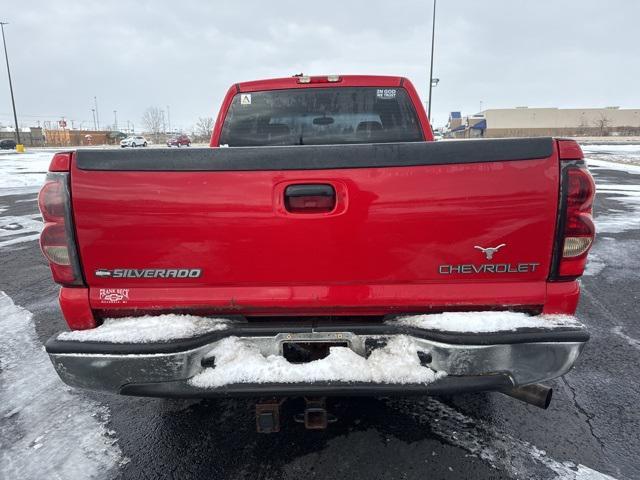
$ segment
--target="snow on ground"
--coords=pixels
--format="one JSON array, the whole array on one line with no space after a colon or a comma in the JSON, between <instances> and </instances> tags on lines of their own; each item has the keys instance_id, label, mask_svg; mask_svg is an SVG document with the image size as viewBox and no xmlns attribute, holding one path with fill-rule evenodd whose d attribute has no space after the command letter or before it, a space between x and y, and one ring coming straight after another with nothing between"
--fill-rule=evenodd
<instances>
[{"instance_id":1,"label":"snow on ground","mask_svg":"<svg viewBox=\"0 0 640 480\"><path fill-rule=\"evenodd\" d=\"M424 329L453 332L468 332L479 333L505 331L513 331L524 328L545 328L549 329L581 326L581 324L575 317L567 315L546 315L530 316L524 313L504 311L488 311L484 312L450 312L438 314L429 314L408 316L389 321L391 324L396 323L407 326Z\"/></svg>"},{"instance_id":2,"label":"snow on ground","mask_svg":"<svg viewBox=\"0 0 640 480\"><path fill-rule=\"evenodd\" d=\"M106 319L102 325L94 329L79 331L63 332L56 337L60 340L87 341L101 341L115 343L140 343L163 342L176 339L188 338L199 335L228 328L229 321L225 319L210 318L187 315L167 314L155 316L128 317L113 319Z\"/></svg>"},{"instance_id":3,"label":"snow on ground","mask_svg":"<svg viewBox=\"0 0 640 480\"><path fill-rule=\"evenodd\" d=\"M416 409L415 402L404 399L388 401L389 405L412 416L431 431L449 443L459 447L487 462L500 471L506 471L516 478L550 478L546 475L541 475L541 470L547 470L559 480L615 480L614 478L594 470L586 466L566 461L562 462L549 457L546 452L527 442L514 437L511 432L500 429L491 422L470 417L434 398L429 398L419 402L421 408Z\"/></svg>"},{"instance_id":4,"label":"snow on ground","mask_svg":"<svg viewBox=\"0 0 640 480\"><path fill-rule=\"evenodd\" d=\"M624 171L634 176L640 174L640 144L629 144L627 145L582 145L589 168L596 182L597 191L596 202L598 201L598 196L605 194L607 199L620 203L620 209L609 209L604 213L599 213L595 218L597 233L618 233L640 229L640 176L635 184L616 184L608 183L603 176L598 173L603 169Z\"/></svg>"},{"instance_id":5,"label":"snow on ground","mask_svg":"<svg viewBox=\"0 0 640 480\"><path fill-rule=\"evenodd\" d=\"M626 334L621 326L616 326L610 331L616 335L622 338L627 341L628 344L633 347L640 350L640 339L637 339L630 336Z\"/></svg>"},{"instance_id":6,"label":"snow on ground","mask_svg":"<svg viewBox=\"0 0 640 480\"><path fill-rule=\"evenodd\" d=\"M14 245L25 242L38 240L43 226L42 218L40 214L34 214L23 216L0 216L0 248Z\"/></svg>"},{"instance_id":7,"label":"snow on ground","mask_svg":"<svg viewBox=\"0 0 640 480\"><path fill-rule=\"evenodd\" d=\"M611 145L603 144L588 144L581 146L589 165L600 165L614 162L619 164L619 168L632 173L640 173L640 144Z\"/></svg>"},{"instance_id":8,"label":"snow on ground","mask_svg":"<svg viewBox=\"0 0 640 480\"><path fill-rule=\"evenodd\" d=\"M595 248L589 253L587 266L584 272L584 276L596 276L604 269L606 265L603 259L595 252L596 248Z\"/></svg>"},{"instance_id":9,"label":"snow on ground","mask_svg":"<svg viewBox=\"0 0 640 480\"><path fill-rule=\"evenodd\" d=\"M0 196L33 193L37 192L44 181L49 164L55 152L54 150L33 150L23 154L0 154Z\"/></svg>"},{"instance_id":10,"label":"snow on ground","mask_svg":"<svg viewBox=\"0 0 640 480\"><path fill-rule=\"evenodd\" d=\"M399 384L415 383L420 384L428 384L446 375L444 372L436 372L426 367L421 366L417 352L421 350L409 336L398 336L390 339L386 346L373 351L368 358L364 358L347 347L332 347L328 356L322 359L302 364L291 364L284 357L277 355L264 356L256 346L245 343L235 336L220 340L208 355L215 356L215 368L208 368L188 381L196 387L213 388L229 384L244 383L290 383L324 381L369 382Z\"/></svg>"},{"instance_id":11,"label":"snow on ground","mask_svg":"<svg viewBox=\"0 0 640 480\"><path fill-rule=\"evenodd\" d=\"M598 194L607 194L607 198L620 203L626 209L609 209L605 215L600 214L595 217L595 221L598 233L620 233L631 230L636 230L640 229L640 183L637 185L620 185L601 182L597 184L597 190ZM598 179L597 172L595 176L597 182Z\"/></svg>"},{"instance_id":12,"label":"snow on ground","mask_svg":"<svg viewBox=\"0 0 640 480\"><path fill-rule=\"evenodd\" d=\"M593 157L587 157L587 164L590 169L593 167L611 169L623 171L634 174L640 174L640 161L635 161L632 163L626 163L617 161L605 160L606 157L598 157L598 159L594 159Z\"/></svg>"},{"instance_id":13,"label":"snow on ground","mask_svg":"<svg viewBox=\"0 0 640 480\"><path fill-rule=\"evenodd\" d=\"M115 473L118 466L125 462L116 441L106 427L109 414L108 409L71 390L60 381L40 343L36 338L30 312L15 305L4 292L0 292L0 426L0 478L11 479L36 479L43 478L66 479L105 478Z\"/></svg>"}]
</instances>

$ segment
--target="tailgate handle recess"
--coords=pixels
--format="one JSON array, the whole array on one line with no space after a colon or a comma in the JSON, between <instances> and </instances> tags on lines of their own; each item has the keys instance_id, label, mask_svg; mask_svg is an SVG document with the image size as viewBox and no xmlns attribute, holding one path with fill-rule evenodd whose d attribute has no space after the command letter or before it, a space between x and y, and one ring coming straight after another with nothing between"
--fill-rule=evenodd
<instances>
[{"instance_id":1,"label":"tailgate handle recess","mask_svg":"<svg viewBox=\"0 0 640 480\"><path fill-rule=\"evenodd\" d=\"M285 208L292 213L327 213L333 211L336 205L336 193L334 187L328 184L297 184L295 185L289 185L284 192Z\"/></svg>"}]
</instances>

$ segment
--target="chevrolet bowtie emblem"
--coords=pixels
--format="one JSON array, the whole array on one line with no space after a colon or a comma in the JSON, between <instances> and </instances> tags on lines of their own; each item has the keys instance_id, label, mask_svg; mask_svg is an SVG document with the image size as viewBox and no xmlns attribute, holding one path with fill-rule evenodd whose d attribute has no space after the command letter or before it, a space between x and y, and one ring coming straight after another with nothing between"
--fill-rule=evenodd
<instances>
[{"instance_id":1,"label":"chevrolet bowtie emblem","mask_svg":"<svg viewBox=\"0 0 640 480\"><path fill-rule=\"evenodd\" d=\"M481 251L485 254L487 260L491 260L493 259L493 255L501 248L507 245L503 243L495 247L492 247L484 248L480 246L475 246L473 247Z\"/></svg>"}]
</instances>

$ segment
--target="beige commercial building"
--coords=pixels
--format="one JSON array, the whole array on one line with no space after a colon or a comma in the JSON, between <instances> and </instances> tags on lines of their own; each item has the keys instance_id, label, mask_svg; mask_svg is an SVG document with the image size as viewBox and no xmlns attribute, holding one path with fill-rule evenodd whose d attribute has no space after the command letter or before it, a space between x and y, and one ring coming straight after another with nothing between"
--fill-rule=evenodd
<instances>
[{"instance_id":1,"label":"beige commercial building","mask_svg":"<svg viewBox=\"0 0 640 480\"><path fill-rule=\"evenodd\" d=\"M488 109L474 115L463 118L461 122L454 118L450 119L449 135L457 138L480 137L494 138L499 137L546 136L623 136L640 135L640 109L621 109L617 107L573 109L519 107L510 109Z\"/></svg>"}]
</instances>

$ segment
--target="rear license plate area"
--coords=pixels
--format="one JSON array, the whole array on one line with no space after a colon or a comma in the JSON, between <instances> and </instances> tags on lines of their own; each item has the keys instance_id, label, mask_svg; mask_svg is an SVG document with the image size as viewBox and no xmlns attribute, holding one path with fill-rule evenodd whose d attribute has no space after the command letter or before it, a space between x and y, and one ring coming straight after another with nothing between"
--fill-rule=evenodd
<instances>
[{"instance_id":1,"label":"rear license plate area","mask_svg":"<svg viewBox=\"0 0 640 480\"><path fill-rule=\"evenodd\" d=\"M329 355L331 347L349 347L348 342L344 341L332 341L328 342L322 341L317 341L309 342L302 341L298 342L283 342L282 347L282 353L284 357L288 362L296 364L302 363L306 363L324 358Z\"/></svg>"}]
</instances>

